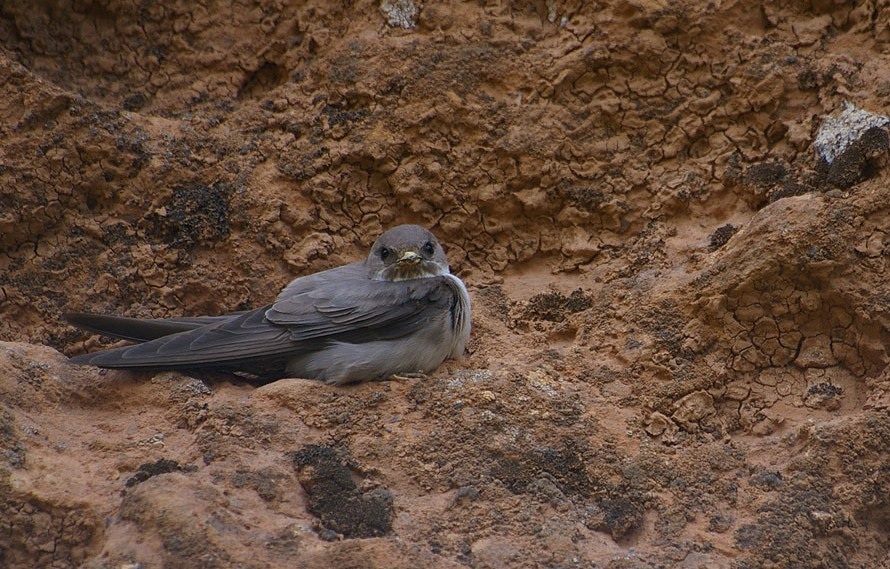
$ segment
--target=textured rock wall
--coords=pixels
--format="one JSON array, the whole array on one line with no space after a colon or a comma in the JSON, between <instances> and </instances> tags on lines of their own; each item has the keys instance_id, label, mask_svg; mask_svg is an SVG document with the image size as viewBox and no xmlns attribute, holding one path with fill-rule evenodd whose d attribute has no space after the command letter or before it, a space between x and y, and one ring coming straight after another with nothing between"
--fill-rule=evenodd
<instances>
[{"instance_id":1,"label":"textured rock wall","mask_svg":"<svg viewBox=\"0 0 890 569\"><path fill-rule=\"evenodd\" d=\"M878 2L425 2L343 2L121 2L107 1L5 3L0 8L0 528L0 565L7 567L271 567L285 565L403 567L877 567L890 556L888 318L887 229L890 224L886 132L878 128L829 166L813 148L820 124L847 101L874 113L889 114L890 13ZM105 340L73 330L59 319L69 309L142 316L214 314L268 303L289 279L358 258L383 229L400 222L419 222L436 232L472 293L475 326L467 359L446 364L429 378L333 388L294 378L258 388L226 378L128 374L69 367L62 356L100 348Z\"/></svg>"}]
</instances>

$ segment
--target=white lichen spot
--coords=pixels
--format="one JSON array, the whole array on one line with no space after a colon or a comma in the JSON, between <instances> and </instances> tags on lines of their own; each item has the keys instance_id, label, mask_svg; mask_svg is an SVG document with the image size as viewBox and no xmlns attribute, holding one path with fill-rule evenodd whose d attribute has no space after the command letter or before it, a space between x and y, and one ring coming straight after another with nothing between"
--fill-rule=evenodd
<instances>
[{"instance_id":1,"label":"white lichen spot","mask_svg":"<svg viewBox=\"0 0 890 569\"><path fill-rule=\"evenodd\" d=\"M551 23L555 23L557 19L558 15L557 10L558 10L556 0L546 0L547 16L547 20Z\"/></svg>"},{"instance_id":2,"label":"white lichen spot","mask_svg":"<svg viewBox=\"0 0 890 569\"><path fill-rule=\"evenodd\" d=\"M419 7L411 0L381 0L380 5L380 9L386 18L388 26L395 27L400 27L406 29L410 29L415 27L419 13Z\"/></svg>"},{"instance_id":3,"label":"white lichen spot","mask_svg":"<svg viewBox=\"0 0 890 569\"><path fill-rule=\"evenodd\" d=\"M842 110L834 115L826 116L817 134L814 144L820 155L830 164L854 142L860 138L869 128L886 126L890 121L887 116L870 113L858 108L850 102L844 101Z\"/></svg>"}]
</instances>

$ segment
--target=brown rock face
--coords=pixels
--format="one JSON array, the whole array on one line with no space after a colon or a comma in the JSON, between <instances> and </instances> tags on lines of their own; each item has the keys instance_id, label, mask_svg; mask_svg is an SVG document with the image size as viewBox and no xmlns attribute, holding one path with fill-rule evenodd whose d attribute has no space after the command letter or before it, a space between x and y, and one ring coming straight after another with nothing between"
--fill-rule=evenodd
<instances>
[{"instance_id":1,"label":"brown rock face","mask_svg":"<svg viewBox=\"0 0 890 569\"><path fill-rule=\"evenodd\" d=\"M0 4L0 566L6 568L415 567L881 567L890 556L890 278L890 176L886 127L876 126L827 164L812 147L822 117L851 104L881 115L890 107L890 13L869 2L497 2L164 2L49 0ZM361 257L383 229L405 221L428 226L438 235L475 303L468 357L447 363L429 377L333 388L296 378L256 387L234 378L112 372L68 366L64 357L106 345L63 324L62 311L83 310L153 317L223 313L268 303L290 279Z\"/></svg>"}]
</instances>

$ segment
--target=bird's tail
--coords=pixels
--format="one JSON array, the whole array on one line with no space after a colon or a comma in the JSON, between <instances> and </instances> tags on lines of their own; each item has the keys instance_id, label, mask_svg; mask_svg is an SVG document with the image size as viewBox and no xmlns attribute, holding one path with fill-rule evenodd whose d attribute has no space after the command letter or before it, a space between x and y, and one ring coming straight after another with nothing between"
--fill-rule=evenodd
<instances>
[{"instance_id":1,"label":"bird's tail","mask_svg":"<svg viewBox=\"0 0 890 569\"><path fill-rule=\"evenodd\" d=\"M191 330L229 318L233 315L173 318L169 319L145 319L84 313L68 313L63 316L69 323L80 328L107 336L137 342L145 342L169 335Z\"/></svg>"}]
</instances>

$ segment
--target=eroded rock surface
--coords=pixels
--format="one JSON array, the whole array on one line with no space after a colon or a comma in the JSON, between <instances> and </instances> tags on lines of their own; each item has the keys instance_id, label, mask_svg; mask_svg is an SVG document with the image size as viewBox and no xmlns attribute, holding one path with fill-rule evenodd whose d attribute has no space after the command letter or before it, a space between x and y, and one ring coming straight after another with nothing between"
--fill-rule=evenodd
<instances>
[{"instance_id":1,"label":"eroded rock surface","mask_svg":"<svg viewBox=\"0 0 890 569\"><path fill-rule=\"evenodd\" d=\"M266 1L255 4L115 1L70 3L49 1L0 5L0 514L0 564L4 567L433 567L879 567L890 555L890 414L888 242L890 183L885 126L877 124L828 164L814 147L818 124L847 105L888 115L888 12L871 3L616 2L464 3ZM106 345L63 324L62 311L85 310L154 317L221 313L268 303L290 278L357 259L384 228L406 221L434 229L472 294L474 329L466 359L448 362L429 377L334 388L295 378L260 387L226 377L110 372L68 366L63 357Z\"/></svg>"}]
</instances>

